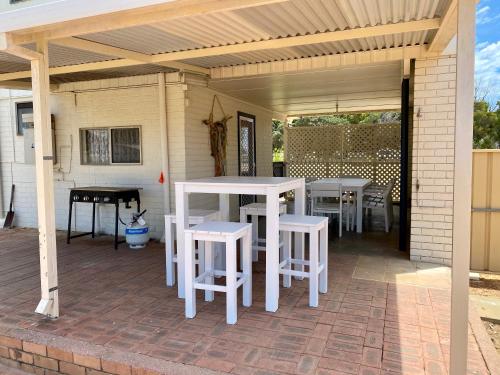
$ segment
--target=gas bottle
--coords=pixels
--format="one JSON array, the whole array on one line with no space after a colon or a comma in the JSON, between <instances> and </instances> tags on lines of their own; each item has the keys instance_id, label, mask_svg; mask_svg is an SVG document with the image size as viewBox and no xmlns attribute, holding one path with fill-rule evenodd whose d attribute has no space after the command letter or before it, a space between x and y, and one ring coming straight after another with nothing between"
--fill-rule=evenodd
<instances>
[{"instance_id":1,"label":"gas bottle","mask_svg":"<svg viewBox=\"0 0 500 375\"><path fill-rule=\"evenodd\" d=\"M143 217L147 210L142 211L144 212L138 213L134 213L132 216L132 221L126 225L125 234L126 242L131 249L141 249L145 247L149 240L149 227Z\"/></svg>"}]
</instances>

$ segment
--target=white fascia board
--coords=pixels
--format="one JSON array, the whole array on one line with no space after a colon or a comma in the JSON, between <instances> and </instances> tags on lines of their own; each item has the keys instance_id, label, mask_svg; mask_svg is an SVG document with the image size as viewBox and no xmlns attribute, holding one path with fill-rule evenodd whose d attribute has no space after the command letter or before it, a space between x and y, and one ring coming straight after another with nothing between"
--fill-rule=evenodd
<instances>
[{"instance_id":1,"label":"white fascia board","mask_svg":"<svg viewBox=\"0 0 500 375\"><path fill-rule=\"evenodd\" d=\"M32 6L27 6L6 11L0 13L0 32L8 32L33 27L45 25L109 13L175 1L172 0L84 0L54 0L41 3L36 3Z\"/></svg>"}]
</instances>

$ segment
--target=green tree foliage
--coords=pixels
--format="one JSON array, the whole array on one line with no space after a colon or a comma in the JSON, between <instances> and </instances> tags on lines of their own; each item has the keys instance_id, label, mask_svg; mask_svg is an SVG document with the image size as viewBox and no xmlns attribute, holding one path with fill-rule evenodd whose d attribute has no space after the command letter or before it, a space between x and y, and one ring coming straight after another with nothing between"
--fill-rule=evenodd
<instances>
[{"instance_id":1,"label":"green tree foliage","mask_svg":"<svg viewBox=\"0 0 500 375\"><path fill-rule=\"evenodd\" d=\"M283 128L284 124L282 121L277 120L273 120L272 125L273 147L273 151L280 150L283 148L284 142Z\"/></svg>"},{"instance_id":2,"label":"green tree foliage","mask_svg":"<svg viewBox=\"0 0 500 375\"><path fill-rule=\"evenodd\" d=\"M474 148L481 149L500 148L500 102L497 103L496 109L492 109L485 100L475 101L474 108L474 118L473 141Z\"/></svg>"},{"instance_id":3,"label":"green tree foliage","mask_svg":"<svg viewBox=\"0 0 500 375\"><path fill-rule=\"evenodd\" d=\"M367 113L341 114L335 115L313 116L297 118L292 121L292 126L319 126L343 124L366 124L389 123L400 122L400 112L369 112Z\"/></svg>"}]
</instances>

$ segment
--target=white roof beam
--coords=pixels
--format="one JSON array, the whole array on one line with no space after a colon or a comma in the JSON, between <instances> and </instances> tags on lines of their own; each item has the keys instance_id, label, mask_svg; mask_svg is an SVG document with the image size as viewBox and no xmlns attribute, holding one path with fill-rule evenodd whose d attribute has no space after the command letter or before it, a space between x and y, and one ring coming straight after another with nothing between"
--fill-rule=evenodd
<instances>
[{"instance_id":1,"label":"white roof beam","mask_svg":"<svg viewBox=\"0 0 500 375\"><path fill-rule=\"evenodd\" d=\"M378 63L423 57L427 55L427 50L425 46L409 46L362 52L356 52L279 61L215 68L210 69L210 76L214 79L225 79L256 75L313 70L329 69L352 65L357 65ZM130 59L118 59L109 61L81 64L49 68L49 74L52 75L117 68L140 65L145 63ZM31 77L31 71L19 71L21 72L6 73L0 74L0 81L8 81Z\"/></svg>"},{"instance_id":2,"label":"white roof beam","mask_svg":"<svg viewBox=\"0 0 500 375\"><path fill-rule=\"evenodd\" d=\"M458 0L452 0L449 5L442 19L442 23L433 39L428 48L428 52L439 54L446 49L452 39L457 32L457 6Z\"/></svg>"},{"instance_id":3,"label":"white roof beam","mask_svg":"<svg viewBox=\"0 0 500 375\"><path fill-rule=\"evenodd\" d=\"M274 49L287 48L311 44L326 43L388 35L398 33L414 32L427 30L438 29L440 25L440 19L437 18L405 22L394 24L381 25L337 31L320 33L316 34L291 37L221 46L184 51L159 54L153 56L153 62L160 62L180 60L240 53Z\"/></svg>"},{"instance_id":4,"label":"white roof beam","mask_svg":"<svg viewBox=\"0 0 500 375\"><path fill-rule=\"evenodd\" d=\"M409 59L420 58L424 57L428 54L426 46L410 46L406 47L398 47L379 50L355 52L304 58L289 60L258 63L224 67L212 68L210 76L213 80L218 79L229 79L260 75L267 75L279 73L293 73L314 70L326 70L355 65L372 64Z\"/></svg>"},{"instance_id":5,"label":"white roof beam","mask_svg":"<svg viewBox=\"0 0 500 375\"><path fill-rule=\"evenodd\" d=\"M169 68L188 71L205 74L209 75L209 69L197 66L174 61L165 63L161 62L153 62L151 55L141 53L100 43L79 38L72 37L60 39L52 40L51 43L75 49L84 50L105 55L112 56L124 59L134 60L141 63L154 64L164 66Z\"/></svg>"}]
</instances>

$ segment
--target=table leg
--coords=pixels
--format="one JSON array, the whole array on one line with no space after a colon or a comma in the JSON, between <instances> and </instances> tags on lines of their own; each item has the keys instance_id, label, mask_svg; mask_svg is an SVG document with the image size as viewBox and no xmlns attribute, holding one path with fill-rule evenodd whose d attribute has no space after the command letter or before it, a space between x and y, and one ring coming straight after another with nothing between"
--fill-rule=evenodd
<instances>
[{"instance_id":1,"label":"table leg","mask_svg":"<svg viewBox=\"0 0 500 375\"><path fill-rule=\"evenodd\" d=\"M96 204L97 203L93 202L93 211L92 216L93 214L92 223L92 238L95 238L95 222L96 208Z\"/></svg>"},{"instance_id":2,"label":"table leg","mask_svg":"<svg viewBox=\"0 0 500 375\"><path fill-rule=\"evenodd\" d=\"M357 233L362 233L362 214L363 206L362 208L363 198L363 193L362 189L357 189L356 192L356 212L356 229Z\"/></svg>"},{"instance_id":3,"label":"table leg","mask_svg":"<svg viewBox=\"0 0 500 375\"><path fill-rule=\"evenodd\" d=\"M189 195L185 193L183 184L175 185L176 216L177 246L177 265L178 275L177 273L178 281L178 298L185 298L185 274L186 270L185 257L185 245L184 230L189 227L188 221L189 217Z\"/></svg>"},{"instance_id":4,"label":"table leg","mask_svg":"<svg viewBox=\"0 0 500 375\"><path fill-rule=\"evenodd\" d=\"M219 210L221 214L221 221L230 221L230 198L229 194L219 194ZM225 270L226 264L226 257L225 244L221 243L216 243L215 252L215 269L221 270Z\"/></svg>"},{"instance_id":5,"label":"table leg","mask_svg":"<svg viewBox=\"0 0 500 375\"><path fill-rule=\"evenodd\" d=\"M116 203L115 206L115 232L114 245L114 249L117 250L118 246L118 226L119 208L119 203Z\"/></svg>"},{"instance_id":6,"label":"table leg","mask_svg":"<svg viewBox=\"0 0 500 375\"><path fill-rule=\"evenodd\" d=\"M294 214L298 215L305 215L305 182L303 181L301 186L295 189ZM304 233L294 233L294 254L293 258L304 260ZM299 271L304 272L304 265L294 265L294 269ZM303 280L303 277L295 277L295 279Z\"/></svg>"},{"instance_id":7,"label":"table leg","mask_svg":"<svg viewBox=\"0 0 500 375\"><path fill-rule=\"evenodd\" d=\"M68 224L67 237L67 244L71 243L70 242L71 236L71 230L72 212L73 203L70 197L69 206Z\"/></svg>"},{"instance_id":8,"label":"table leg","mask_svg":"<svg viewBox=\"0 0 500 375\"><path fill-rule=\"evenodd\" d=\"M277 311L279 303L279 195L277 190L269 189L266 196L266 297L266 311L273 312Z\"/></svg>"}]
</instances>

